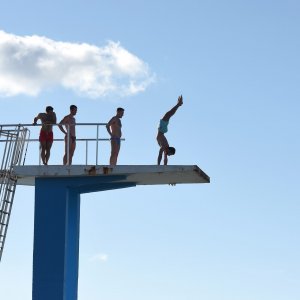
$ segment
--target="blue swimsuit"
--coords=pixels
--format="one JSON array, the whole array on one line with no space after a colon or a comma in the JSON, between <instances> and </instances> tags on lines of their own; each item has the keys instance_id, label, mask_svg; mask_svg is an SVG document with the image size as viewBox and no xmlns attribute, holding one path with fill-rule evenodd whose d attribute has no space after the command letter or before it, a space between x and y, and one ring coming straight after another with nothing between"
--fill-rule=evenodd
<instances>
[{"instance_id":1,"label":"blue swimsuit","mask_svg":"<svg viewBox=\"0 0 300 300\"><path fill-rule=\"evenodd\" d=\"M158 129L160 132L164 134L165 133L168 131L168 127L169 121L165 121L162 119L161 118Z\"/></svg>"}]
</instances>

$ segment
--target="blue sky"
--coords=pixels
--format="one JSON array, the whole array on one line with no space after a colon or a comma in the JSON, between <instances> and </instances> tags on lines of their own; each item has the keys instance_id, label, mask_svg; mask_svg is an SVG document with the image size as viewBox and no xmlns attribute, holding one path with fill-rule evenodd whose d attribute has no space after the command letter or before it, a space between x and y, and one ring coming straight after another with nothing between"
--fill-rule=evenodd
<instances>
[{"instance_id":1,"label":"blue sky","mask_svg":"<svg viewBox=\"0 0 300 300\"><path fill-rule=\"evenodd\" d=\"M124 106L123 129L126 140L122 145L118 164L155 164L158 150L155 138L158 121L176 102L178 95L183 94L184 104L171 120L167 138L178 151L169 164L184 165L196 164L211 177L211 184L143 187L82 195L81 215L79 299L142 300L298 300L300 296L300 246L299 135L300 6L299 1L174 1L80 1L11 1L0 4L0 87L1 123L31 123L34 117L48 105L53 106L59 120L67 114L70 103L78 106L77 122L107 122L119 106ZM0 271L1 298L8 300L31 300L34 188L18 186ZM110 145L104 142L101 146L100 164L108 164ZM54 145L50 163L58 164L62 161L60 145ZM74 163L83 163L83 148L75 152ZM36 149L31 149L27 163L37 161ZM9 60L11 53L19 53L20 60ZM57 129L54 136L62 137ZM37 136L37 131L32 130L32 136Z\"/></svg>"}]
</instances>

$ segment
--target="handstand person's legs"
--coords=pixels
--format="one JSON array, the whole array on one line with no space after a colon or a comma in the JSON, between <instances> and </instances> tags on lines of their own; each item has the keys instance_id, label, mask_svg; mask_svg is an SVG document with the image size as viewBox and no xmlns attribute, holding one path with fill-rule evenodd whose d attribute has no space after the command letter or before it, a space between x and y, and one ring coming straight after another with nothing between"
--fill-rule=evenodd
<instances>
[{"instance_id":1,"label":"handstand person's legs","mask_svg":"<svg viewBox=\"0 0 300 300\"><path fill-rule=\"evenodd\" d=\"M182 95L178 97L178 103L170 110L164 115L163 120L165 121L169 121L170 118L175 114L177 110L183 103Z\"/></svg>"}]
</instances>

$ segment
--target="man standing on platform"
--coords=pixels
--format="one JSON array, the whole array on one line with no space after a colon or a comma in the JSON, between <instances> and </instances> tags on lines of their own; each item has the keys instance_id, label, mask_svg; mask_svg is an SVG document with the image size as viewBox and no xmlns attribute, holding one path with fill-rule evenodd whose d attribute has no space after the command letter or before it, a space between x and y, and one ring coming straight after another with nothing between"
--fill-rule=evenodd
<instances>
[{"instance_id":1,"label":"man standing on platform","mask_svg":"<svg viewBox=\"0 0 300 300\"><path fill-rule=\"evenodd\" d=\"M76 133L75 131L76 121L74 117L76 115L77 111L77 106L75 105L71 105L70 108L70 114L66 116L60 121L59 126L60 130L65 134L65 154L63 158L63 164L66 165L71 165L72 163L72 157L73 157L76 146Z\"/></svg>"},{"instance_id":2,"label":"man standing on platform","mask_svg":"<svg viewBox=\"0 0 300 300\"><path fill-rule=\"evenodd\" d=\"M124 109L120 107L118 108L117 109L116 116L112 117L106 126L108 132L111 138L110 137L111 143L111 148L110 165L116 165L120 148L121 142L121 138L122 134L121 129L122 125L120 119L123 117L124 113Z\"/></svg>"},{"instance_id":3,"label":"man standing on platform","mask_svg":"<svg viewBox=\"0 0 300 300\"><path fill-rule=\"evenodd\" d=\"M53 136L52 125L50 124L56 124L56 115L53 110L54 110L52 106L47 106L46 109L46 113L39 113L34 119L33 125L36 125L38 120L40 119L42 124L42 127L41 127L39 139L41 148L41 158L44 165L47 165L50 157L50 151L52 146L53 140Z\"/></svg>"},{"instance_id":4,"label":"man standing on platform","mask_svg":"<svg viewBox=\"0 0 300 300\"><path fill-rule=\"evenodd\" d=\"M159 143L160 148L157 161L157 164L160 165L162 159L162 155L164 152L164 165L167 165L168 161L168 160L167 156L174 155L176 150L174 147L170 147L168 142L164 134L168 131L168 126L170 118L174 115L178 108L183 105L183 100L182 95L178 97L178 101L176 105L169 111L168 111L160 121L158 129L157 139L158 145Z\"/></svg>"}]
</instances>

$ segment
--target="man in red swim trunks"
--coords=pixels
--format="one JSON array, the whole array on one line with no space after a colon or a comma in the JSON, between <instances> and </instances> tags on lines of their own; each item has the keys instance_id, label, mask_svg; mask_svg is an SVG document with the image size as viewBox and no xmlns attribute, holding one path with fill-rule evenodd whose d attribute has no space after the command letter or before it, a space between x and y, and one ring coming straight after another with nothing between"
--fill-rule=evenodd
<instances>
[{"instance_id":1,"label":"man in red swim trunks","mask_svg":"<svg viewBox=\"0 0 300 300\"><path fill-rule=\"evenodd\" d=\"M53 134L52 127L54 127L50 124L56 124L56 115L53 110L54 110L52 106L47 106L46 109L46 113L39 113L34 119L33 125L36 125L38 120L40 119L42 124L42 127L41 127L39 139L41 147L41 158L44 165L47 165L50 157L50 151L53 141Z\"/></svg>"}]
</instances>

